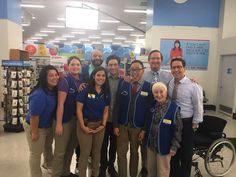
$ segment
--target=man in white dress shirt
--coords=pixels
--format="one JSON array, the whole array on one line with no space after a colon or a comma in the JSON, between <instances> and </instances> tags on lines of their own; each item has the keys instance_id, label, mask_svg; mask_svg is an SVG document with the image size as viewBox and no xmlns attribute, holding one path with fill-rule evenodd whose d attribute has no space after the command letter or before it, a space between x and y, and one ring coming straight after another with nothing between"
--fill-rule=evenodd
<instances>
[{"instance_id":1,"label":"man in white dress shirt","mask_svg":"<svg viewBox=\"0 0 236 177\"><path fill-rule=\"evenodd\" d=\"M171 61L171 72L174 78L169 82L169 95L177 104L181 108L180 112L183 124L182 137L181 147L177 151L176 155L172 158L171 162L171 166L170 177L190 177L191 171L191 167L193 148L193 139L194 129L198 128L198 124L203 121L203 91L200 85L191 81L185 74L185 61L180 58L176 58Z\"/></svg>"}]
</instances>

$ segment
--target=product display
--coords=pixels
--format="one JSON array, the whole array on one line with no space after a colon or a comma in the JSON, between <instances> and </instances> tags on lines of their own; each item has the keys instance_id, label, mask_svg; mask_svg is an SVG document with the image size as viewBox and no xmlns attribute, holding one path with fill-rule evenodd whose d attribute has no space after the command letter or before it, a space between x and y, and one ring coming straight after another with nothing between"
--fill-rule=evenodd
<instances>
[{"instance_id":1,"label":"product display","mask_svg":"<svg viewBox=\"0 0 236 177\"><path fill-rule=\"evenodd\" d=\"M28 100L31 89L32 68L30 62L28 61L20 61L4 60L2 61L3 71L3 85L4 105L4 118L5 120L4 131L14 132L18 132L23 131L23 119L27 113L28 111Z\"/></svg>"}]
</instances>

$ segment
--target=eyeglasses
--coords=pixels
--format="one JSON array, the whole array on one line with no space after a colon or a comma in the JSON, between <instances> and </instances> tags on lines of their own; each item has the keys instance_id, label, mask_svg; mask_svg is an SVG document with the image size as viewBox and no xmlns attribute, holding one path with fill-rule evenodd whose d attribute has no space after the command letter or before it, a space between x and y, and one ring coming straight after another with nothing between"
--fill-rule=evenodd
<instances>
[{"instance_id":1,"label":"eyeglasses","mask_svg":"<svg viewBox=\"0 0 236 177\"><path fill-rule=\"evenodd\" d=\"M145 68L140 68L138 69L130 69L130 72L139 72Z\"/></svg>"},{"instance_id":2,"label":"eyeglasses","mask_svg":"<svg viewBox=\"0 0 236 177\"><path fill-rule=\"evenodd\" d=\"M171 66L171 69L175 70L176 69L180 70L181 68L182 70L183 66Z\"/></svg>"}]
</instances>

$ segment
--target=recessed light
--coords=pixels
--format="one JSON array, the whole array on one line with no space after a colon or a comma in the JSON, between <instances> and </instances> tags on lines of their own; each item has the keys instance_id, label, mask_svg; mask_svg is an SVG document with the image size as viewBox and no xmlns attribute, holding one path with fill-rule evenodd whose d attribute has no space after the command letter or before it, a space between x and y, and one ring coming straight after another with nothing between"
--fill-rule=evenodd
<instances>
[{"instance_id":1,"label":"recessed light","mask_svg":"<svg viewBox=\"0 0 236 177\"><path fill-rule=\"evenodd\" d=\"M36 33L35 36L39 36L44 37L48 36L48 34L46 34Z\"/></svg>"},{"instance_id":2,"label":"recessed light","mask_svg":"<svg viewBox=\"0 0 236 177\"><path fill-rule=\"evenodd\" d=\"M75 34L82 34L80 35L86 34L84 31L73 31L70 33Z\"/></svg>"},{"instance_id":3,"label":"recessed light","mask_svg":"<svg viewBox=\"0 0 236 177\"><path fill-rule=\"evenodd\" d=\"M140 24L147 24L147 22L145 21L141 21Z\"/></svg>"},{"instance_id":4,"label":"recessed light","mask_svg":"<svg viewBox=\"0 0 236 177\"><path fill-rule=\"evenodd\" d=\"M117 30L122 31L134 31L134 29L132 28L120 28L122 27L118 28Z\"/></svg>"},{"instance_id":5,"label":"recessed light","mask_svg":"<svg viewBox=\"0 0 236 177\"><path fill-rule=\"evenodd\" d=\"M76 36L72 35L63 35L64 38L74 38Z\"/></svg>"},{"instance_id":6,"label":"recessed light","mask_svg":"<svg viewBox=\"0 0 236 177\"><path fill-rule=\"evenodd\" d=\"M145 13L146 15L146 10L130 9L125 9L124 12L131 13Z\"/></svg>"},{"instance_id":7,"label":"recessed light","mask_svg":"<svg viewBox=\"0 0 236 177\"><path fill-rule=\"evenodd\" d=\"M181 4L187 2L187 0L174 0L176 3Z\"/></svg>"},{"instance_id":8,"label":"recessed light","mask_svg":"<svg viewBox=\"0 0 236 177\"><path fill-rule=\"evenodd\" d=\"M137 37L143 37L145 35L143 34L130 34L130 36Z\"/></svg>"},{"instance_id":9,"label":"recessed light","mask_svg":"<svg viewBox=\"0 0 236 177\"><path fill-rule=\"evenodd\" d=\"M67 19L63 18L60 18L60 17L56 19L59 21L65 21Z\"/></svg>"},{"instance_id":10,"label":"recessed light","mask_svg":"<svg viewBox=\"0 0 236 177\"><path fill-rule=\"evenodd\" d=\"M98 36L90 36L87 38L94 39L100 39L102 37Z\"/></svg>"},{"instance_id":11,"label":"recessed light","mask_svg":"<svg viewBox=\"0 0 236 177\"><path fill-rule=\"evenodd\" d=\"M116 37L113 39L118 40L126 40L128 38L122 37Z\"/></svg>"},{"instance_id":12,"label":"recessed light","mask_svg":"<svg viewBox=\"0 0 236 177\"><path fill-rule=\"evenodd\" d=\"M110 33L102 32L101 35L108 36L114 36L116 34L114 33Z\"/></svg>"},{"instance_id":13,"label":"recessed light","mask_svg":"<svg viewBox=\"0 0 236 177\"><path fill-rule=\"evenodd\" d=\"M52 28L65 28L65 26L63 25L47 25L47 27Z\"/></svg>"},{"instance_id":14,"label":"recessed light","mask_svg":"<svg viewBox=\"0 0 236 177\"><path fill-rule=\"evenodd\" d=\"M55 33L57 31L53 30L42 30L39 32L46 33Z\"/></svg>"},{"instance_id":15,"label":"recessed light","mask_svg":"<svg viewBox=\"0 0 236 177\"><path fill-rule=\"evenodd\" d=\"M29 8L45 8L45 6L43 5L29 4L22 4L19 6Z\"/></svg>"},{"instance_id":16,"label":"recessed light","mask_svg":"<svg viewBox=\"0 0 236 177\"><path fill-rule=\"evenodd\" d=\"M103 19L105 20L100 20L100 22L105 23L119 23L121 21L115 20L107 20Z\"/></svg>"},{"instance_id":17,"label":"recessed light","mask_svg":"<svg viewBox=\"0 0 236 177\"><path fill-rule=\"evenodd\" d=\"M25 26L30 26L30 23L28 22L24 22L20 25Z\"/></svg>"}]
</instances>

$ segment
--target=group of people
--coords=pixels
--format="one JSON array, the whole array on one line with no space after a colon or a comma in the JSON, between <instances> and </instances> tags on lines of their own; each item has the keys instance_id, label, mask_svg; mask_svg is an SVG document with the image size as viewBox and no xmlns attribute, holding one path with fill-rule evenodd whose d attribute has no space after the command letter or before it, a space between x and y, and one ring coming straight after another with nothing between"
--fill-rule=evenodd
<instances>
[{"instance_id":1,"label":"group of people","mask_svg":"<svg viewBox=\"0 0 236 177\"><path fill-rule=\"evenodd\" d=\"M171 72L160 69L163 59L160 50L154 50L149 53L148 60L151 70L146 72L143 63L139 60L132 61L130 68L130 77L121 78L119 74L120 58L114 55L109 56L106 60L106 67L102 66L102 53L95 49L91 55L91 64L81 67L81 60L77 57L73 56L68 59L68 72L64 77L59 79L58 71L52 66L45 66L41 72L38 83L32 91L29 100L29 112L24 123L25 130L30 152L30 167L31 177L42 177L41 164L41 154L45 155L42 167L47 168L52 167L52 177L70 177L74 176L85 177L89 159L91 156L91 177L106 177L106 171L112 177L138 177L139 146L141 147L142 169L140 173L142 176L157 177L190 177L193 143L193 134L199 123L203 121L203 92L200 86L185 75L185 62L181 57L170 60ZM70 172L71 159L76 148L78 175ZM130 151L129 175L128 175L127 152ZM117 153L118 173L114 166ZM52 153L52 146L53 136L55 141L54 153Z\"/></svg>"}]
</instances>

